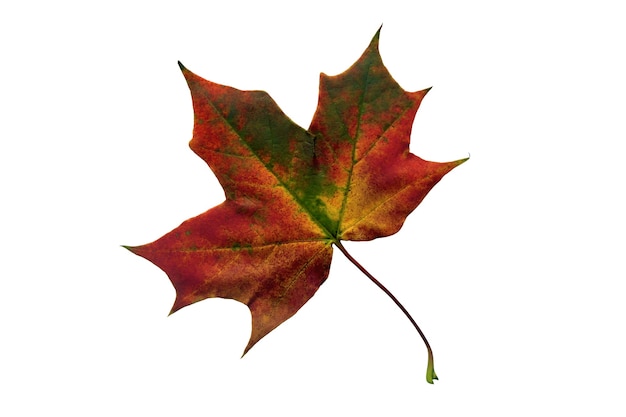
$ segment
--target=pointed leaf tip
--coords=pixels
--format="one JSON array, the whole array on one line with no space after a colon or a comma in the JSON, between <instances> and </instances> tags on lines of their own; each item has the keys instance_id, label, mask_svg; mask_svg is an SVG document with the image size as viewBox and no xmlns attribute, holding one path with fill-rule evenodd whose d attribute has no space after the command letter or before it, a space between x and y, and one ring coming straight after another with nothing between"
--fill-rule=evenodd
<instances>
[{"instance_id":1,"label":"pointed leaf tip","mask_svg":"<svg viewBox=\"0 0 626 417\"><path fill-rule=\"evenodd\" d=\"M457 166L462 164L470 159L470 156L468 152L468 157L460 159L456 161L457 165Z\"/></svg>"},{"instance_id":2,"label":"pointed leaf tip","mask_svg":"<svg viewBox=\"0 0 626 417\"><path fill-rule=\"evenodd\" d=\"M379 49L379 42L380 34L382 27L382 23L381 25L377 31L376 32L371 41L368 49L374 47L375 51Z\"/></svg>"}]
</instances>

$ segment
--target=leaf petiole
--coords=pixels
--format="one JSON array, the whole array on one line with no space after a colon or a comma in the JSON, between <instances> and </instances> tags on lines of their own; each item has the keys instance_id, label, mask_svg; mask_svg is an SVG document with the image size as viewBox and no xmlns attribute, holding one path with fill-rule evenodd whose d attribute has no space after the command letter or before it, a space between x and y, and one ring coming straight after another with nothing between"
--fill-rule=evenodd
<instances>
[{"instance_id":1,"label":"leaf petiole","mask_svg":"<svg viewBox=\"0 0 626 417\"><path fill-rule=\"evenodd\" d=\"M434 362L433 353L429 343L424 334L420 328L407 310L391 292L371 274L354 258L350 255L340 241L335 241L333 242L342 253L362 272L375 284L384 292L388 295L401 310L413 325L421 337L427 349L428 355L428 360L426 378L428 383L433 384L433 381L438 379L434 369Z\"/></svg>"}]
</instances>

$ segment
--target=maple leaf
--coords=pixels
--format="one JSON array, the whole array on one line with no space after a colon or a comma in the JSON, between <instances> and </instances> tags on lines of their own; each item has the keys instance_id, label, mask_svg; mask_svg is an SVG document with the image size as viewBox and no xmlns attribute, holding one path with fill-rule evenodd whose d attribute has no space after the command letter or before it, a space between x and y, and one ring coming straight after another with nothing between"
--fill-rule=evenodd
<instances>
[{"instance_id":1,"label":"maple leaf","mask_svg":"<svg viewBox=\"0 0 626 417\"><path fill-rule=\"evenodd\" d=\"M157 265L167 274L176 290L176 298L170 314L193 303L213 297L234 299L248 306L252 316L252 332L243 355L262 338L294 314L312 297L328 276L334 246L346 255L353 263L394 300L411 321L428 347L427 382L435 380L432 351L419 327L396 298L346 251L340 240L366 241L396 233L409 215L443 176L466 159L445 163L429 162L409 153L410 134L416 112L428 89L416 92L405 92L394 80L384 66L378 50L380 28L362 56L344 73L334 76L321 75L318 106L308 131L300 127L287 117L269 95L262 91L244 91L205 80L179 64L190 89L195 117L190 148L209 165L225 191L225 202L185 222L153 243L126 248Z\"/></svg>"}]
</instances>

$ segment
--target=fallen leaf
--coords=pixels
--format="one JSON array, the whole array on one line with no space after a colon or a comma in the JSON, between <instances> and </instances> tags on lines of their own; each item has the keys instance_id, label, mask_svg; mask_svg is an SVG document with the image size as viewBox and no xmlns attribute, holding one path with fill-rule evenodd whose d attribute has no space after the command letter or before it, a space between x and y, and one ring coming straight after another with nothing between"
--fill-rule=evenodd
<instances>
[{"instance_id":1,"label":"fallen leaf","mask_svg":"<svg viewBox=\"0 0 626 417\"><path fill-rule=\"evenodd\" d=\"M394 80L384 66L378 50L380 29L362 56L344 73L334 76L321 75L318 107L308 131L298 126L284 114L271 97L264 91L244 91L205 80L179 64L191 91L195 119L190 148L209 165L225 191L225 202L189 220L153 243L127 248L165 271L177 291L171 313L206 298L219 297L237 300L249 307L252 318L252 332L244 354L262 338L298 311L327 279L334 245L392 298L411 320L426 342L425 338L409 314L392 295L347 253L340 240L366 241L396 233L433 186L447 173L467 159L444 163L425 161L409 152L410 133L416 112L428 90L407 93ZM428 380L437 379L429 344Z\"/></svg>"}]
</instances>

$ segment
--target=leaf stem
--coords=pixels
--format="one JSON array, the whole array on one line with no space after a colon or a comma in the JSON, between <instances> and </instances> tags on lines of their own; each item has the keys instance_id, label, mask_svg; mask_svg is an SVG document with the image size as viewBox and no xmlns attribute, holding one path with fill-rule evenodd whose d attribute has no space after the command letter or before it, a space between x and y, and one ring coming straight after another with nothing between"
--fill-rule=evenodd
<instances>
[{"instance_id":1,"label":"leaf stem","mask_svg":"<svg viewBox=\"0 0 626 417\"><path fill-rule=\"evenodd\" d=\"M427 382L433 384L433 380L438 379L434 369L434 365L433 352L427 339L422 331L410 314L394 295L381 283L372 275L354 258L350 255L340 241L333 242L342 253L362 272L375 284L392 299L413 325L421 337L428 351L428 361L426 377Z\"/></svg>"}]
</instances>

